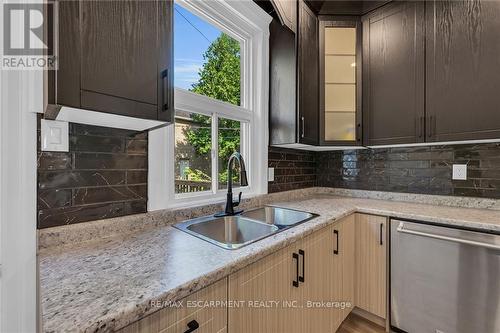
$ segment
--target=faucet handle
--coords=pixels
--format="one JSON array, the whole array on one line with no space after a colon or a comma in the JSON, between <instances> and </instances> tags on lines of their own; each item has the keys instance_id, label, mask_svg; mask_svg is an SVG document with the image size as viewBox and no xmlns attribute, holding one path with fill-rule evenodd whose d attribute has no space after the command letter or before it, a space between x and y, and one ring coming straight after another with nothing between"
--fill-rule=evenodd
<instances>
[{"instance_id":1,"label":"faucet handle","mask_svg":"<svg viewBox=\"0 0 500 333\"><path fill-rule=\"evenodd\" d=\"M238 200L239 201L233 202L233 206L235 207L239 205L241 201L242 196L242 192L239 192L238 199Z\"/></svg>"}]
</instances>

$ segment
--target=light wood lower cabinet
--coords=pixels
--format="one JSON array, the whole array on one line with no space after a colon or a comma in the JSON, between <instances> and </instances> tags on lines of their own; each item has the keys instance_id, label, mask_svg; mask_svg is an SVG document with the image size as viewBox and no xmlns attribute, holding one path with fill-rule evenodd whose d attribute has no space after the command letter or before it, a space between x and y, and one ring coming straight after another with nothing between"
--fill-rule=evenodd
<instances>
[{"instance_id":1,"label":"light wood lower cabinet","mask_svg":"<svg viewBox=\"0 0 500 333\"><path fill-rule=\"evenodd\" d=\"M387 310L387 277L386 250L387 238L386 234L387 230L387 218L379 216L360 214L356 214L356 257L355 255L356 267L355 271L356 279L356 305L362 309L385 319Z\"/></svg>"},{"instance_id":2,"label":"light wood lower cabinet","mask_svg":"<svg viewBox=\"0 0 500 333\"><path fill-rule=\"evenodd\" d=\"M229 277L229 299L244 302L263 301L272 308L249 308L248 306L228 309L228 331L233 332L249 333L314 332L335 332L352 308L343 308L342 303L354 303L354 216L346 218L332 226L328 226L278 252L263 259L237 272ZM276 301L278 304L270 304L269 301ZM338 244L338 253L334 253ZM284 306L286 303L292 307ZM299 308L293 307L295 303ZM294 285L294 281L299 283Z\"/></svg>"},{"instance_id":3,"label":"light wood lower cabinet","mask_svg":"<svg viewBox=\"0 0 500 333\"><path fill-rule=\"evenodd\" d=\"M240 270L229 277L228 299L242 305L228 308L228 331L241 333L248 332L301 332L301 309L297 307L303 296L303 288L300 288L300 282L298 278L301 273L301 263L303 259L298 253L303 241L299 241Z\"/></svg>"},{"instance_id":4,"label":"light wood lower cabinet","mask_svg":"<svg viewBox=\"0 0 500 333\"><path fill-rule=\"evenodd\" d=\"M333 305L340 301L341 297L338 283L341 271L336 266L334 255L334 239L333 228L329 226L318 231L307 237L303 240L305 256L305 280L301 287L303 290L303 303L304 309L301 314L303 323L301 332L335 332L338 324L336 318L340 318L341 309Z\"/></svg>"},{"instance_id":5,"label":"light wood lower cabinet","mask_svg":"<svg viewBox=\"0 0 500 333\"><path fill-rule=\"evenodd\" d=\"M342 220L339 224L334 226L334 235L336 230L338 234L338 254L336 254L337 261L335 265L336 270L339 270L338 276L341 277L340 289L340 298L345 305L344 309L340 312L341 316L340 321L336 327L338 327L348 315L355 305L355 216L352 215Z\"/></svg>"},{"instance_id":6,"label":"light wood lower cabinet","mask_svg":"<svg viewBox=\"0 0 500 333\"><path fill-rule=\"evenodd\" d=\"M225 305L217 304L207 305L207 301L227 301L227 277L189 296L181 301L182 307L177 308L173 307L162 309L118 331L122 333L183 333L192 328L192 332L199 333L221 333L227 331L227 309ZM197 325L199 327L194 329Z\"/></svg>"},{"instance_id":7,"label":"light wood lower cabinet","mask_svg":"<svg viewBox=\"0 0 500 333\"><path fill-rule=\"evenodd\" d=\"M189 332L212 333L223 332L254 333L335 332L353 308L355 306L381 318L386 318L387 307L386 266L387 219L384 217L360 214L353 214L302 239L238 271L227 278L197 292L183 300L183 307L163 309L121 330L122 333L183 333L189 330L188 324L195 321L200 327ZM227 301L228 307L188 307L187 302L217 300Z\"/></svg>"}]
</instances>

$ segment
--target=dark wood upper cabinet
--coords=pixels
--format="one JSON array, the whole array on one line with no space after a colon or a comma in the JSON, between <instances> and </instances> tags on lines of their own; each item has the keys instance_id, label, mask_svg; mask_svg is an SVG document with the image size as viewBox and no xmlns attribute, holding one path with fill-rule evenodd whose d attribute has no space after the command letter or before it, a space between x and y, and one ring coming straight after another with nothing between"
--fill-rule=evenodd
<instances>
[{"instance_id":1,"label":"dark wood upper cabinet","mask_svg":"<svg viewBox=\"0 0 500 333\"><path fill-rule=\"evenodd\" d=\"M401 144L423 142L425 138L424 79L425 67L424 2L398 2L389 4L363 17L363 134L365 145L378 145Z\"/></svg>"},{"instance_id":2,"label":"dark wood upper cabinet","mask_svg":"<svg viewBox=\"0 0 500 333\"><path fill-rule=\"evenodd\" d=\"M426 105L428 116L427 141L446 141L500 138L500 90L500 2L496 1L433 1L426 4L426 21L427 33L426 58L427 62L426 71L427 82L426 89Z\"/></svg>"},{"instance_id":3,"label":"dark wood upper cabinet","mask_svg":"<svg viewBox=\"0 0 500 333\"><path fill-rule=\"evenodd\" d=\"M318 116L318 72L319 68L318 59L318 19L304 1L289 1L295 3L298 14L298 25L296 29L296 34L275 19L270 25L270 145L318 144L319 137Z\"/></svg>"},{"instance_id":4,"label":"dark wood upper cabinet","mask_svg":"<svg viewBox=\"0 0 500 333\"><path fill-rule=\"evenodd\" d=\"M270 144L275 145L292 144L297 143L296 82L296 38L294 33L275 19L270 24L270 92L269 100L270 116Z\"/></svg>"},{"instance_id":5,"label":"dark wood upper cabinet","mask_svg":"<svg viewBox=\"0 0 500 333\"><path fill-rule=\"evenodd\" d=\"M57 90L50 94L54 99L51 103L59 105L154 120L173 121L173 3L169 0L157 1L61 1L59 9L59 69L56 74L55 84L48 88Z\"/></svg>"},{"instance_id":6,"label":"dark wood upper cabinet","mask_svg":"<svg viewBox=\"0 0 500 333\"><path fill-rule=\"evenodd\" d=\"M433 1L377 1L373 3L325 3L317 7L321 13L344 8L370 12L361 18L361 29L357 16L324 16L317 17L303 0L297 2L297 21L296 34L286 27L271 27L271 145L298 144L333 146L359 145L361 137L363 145L372 146L500 138L500 95L497 90L500 85L500 2L483 0ZM362 41L361 52L325 50L326 31L337 26L357 29L357 42ZM356 70L345 66L349 57Z\"/></svg>"},{"instance_id":7,"label":"dark wood upper cabinet","mask_svg":"<svg viewBox=\"0 0 500 333\"><path fill-rule=\"evenodd\" d=\"M319 72L318 41L318 19L308 6L304 1L299 0L298 5L299 18L298 33L298 76L297 80L298 94L299 142L305 144L318 144L319 140Z\"/></svg>"}]
</instances>

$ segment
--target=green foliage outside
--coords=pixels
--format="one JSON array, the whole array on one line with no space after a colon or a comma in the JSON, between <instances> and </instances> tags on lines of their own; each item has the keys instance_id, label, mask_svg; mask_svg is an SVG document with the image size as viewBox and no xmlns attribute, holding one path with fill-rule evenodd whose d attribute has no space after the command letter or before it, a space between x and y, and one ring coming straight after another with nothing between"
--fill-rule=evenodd
<instances>
[{"instance_id":1,"label":"green foliage outside","mask_svg":"<svg viewBox=\"0 0 500 333\"><path fill-rule=\"evenodd\" d=\"M238 42L223 32L208 48L204 55L204 63L199 73L199 81L191 86L190 91L236 105L240 105L240 46ZM239 150L240 144L240 122L226 119L219 118L218 128L219 166L220 164L219 182L227 182L227 172L225 164L232 153ZM211 139L210 118L199 114L191 114L192 120L199 126L188 129L185 133L187 140L195 149L196 154L205 156L211 152ZM199 170L188 169L187 172L191 180L210 181L211 177Z\"/></svg>"}]
</instances>

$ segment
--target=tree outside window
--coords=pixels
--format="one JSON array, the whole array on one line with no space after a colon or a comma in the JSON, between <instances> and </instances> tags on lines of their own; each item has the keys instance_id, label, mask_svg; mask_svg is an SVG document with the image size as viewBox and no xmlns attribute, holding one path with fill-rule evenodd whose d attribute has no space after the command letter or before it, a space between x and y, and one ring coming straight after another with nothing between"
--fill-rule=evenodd
<instances>
[{"instance_id":1,"label":"tree outside window","mask_svg":"<svg viewBox=\"0 0 500 333\"><path fill-rule=\"evenodd\" d=\"M204 63L198 73L199 79L189 90L195 93L240 106L240 43L223 32L219 37L210 44L203 56ZM183 180L189 180L189 186L180 187L182 183L181 179L180 164L176 163L176 169L180 169L176 174L176 192L193 192L211 189L211 170L210 166L212 145L211 134L212 119L208 116L192 113L183 120L189 119L187 123L179 132L176 128L176 150L183 150L182 156L176 156L177 161L189 161L189 167L183 170ZM227 181L227 175L226 164L230 155L234 152L240 150L241 122L224 118L218 118L218 131L219 189L224 188ZM183 147L179 147L178 131L182 137ZM235 173L234 182L238 182L238 173Z\"/></svg>"}]
</instances>

